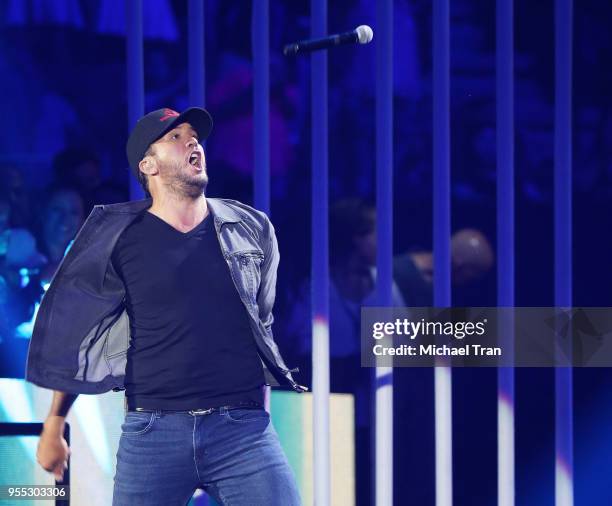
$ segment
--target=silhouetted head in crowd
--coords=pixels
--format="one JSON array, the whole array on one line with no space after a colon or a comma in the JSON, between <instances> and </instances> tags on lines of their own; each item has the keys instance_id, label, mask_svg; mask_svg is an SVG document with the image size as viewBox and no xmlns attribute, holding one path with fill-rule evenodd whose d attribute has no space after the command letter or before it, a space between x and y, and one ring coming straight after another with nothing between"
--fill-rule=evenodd
<instances>
[{"instance_id":1,"label":"silhouetted head in crowd","mask_svg":"<svg viewBox=\"0 0 612 506\"><path fill-rule=\"evenodd\" d=\"M17 168L10 166L0 167L0 184L2 188L2 195L0 199L4 201L0 206L6 206L7 201L9 208L8 212L9 218L6 227L26 227L30 225L31 218L30 209L30 203L24 179L22 174ZM0 215L7 210L0 209Z\"/></svg>"},{"instance_id":2,"label":"silhouetted head in crowd","mask_svg":"<svg viewBox=\"0 0 612 506\"><path fill-rule=\"evenodd\" d=\"M458 231L451 237L451 250L452 272L453 282L460 285L476 281L492 268L494 261L494 254L491 245L485 236L479 230L467 228Z\"/></svg>"},{"instance_id":3,"label":"silhouetted head in crowd","mask_svg":"<svg viewBox=\"0 0 612 506\"><path fill-rule=\"evenodd\" d=\"M75 187L82 192L87 194L95 189L101 182L100 166L98 157L92 151L80 148L68 148L55 155L53 162L53 170L57 184Z\"/></svg>"},{"instance_id":4,"label":"silhouetted head in crowd","mask_svg":"<svg viewBox=\"0 0 612 506\"><path fill-rule=\"evenodd\" d=\"M365 274L365 270L376 264L377 239L376 234L376 214L375 207L362 199L347 199L335 203L330 210L330 262L333 275L354 273L360 270ZM492 268L494 261L493 250L487 238L478 229L464 228L451 235L451 270L453 283L457 285L466 285L477 281ZM411 260L428 283L433 281L433 255L430 250L410 253Z\"/></svg>"},{"instance_id":5,"label":"silhouetted head in crowd","mask_svg":"<svg viewBox=\"0 0 612 506\"><path fill-rule=\"evenodd\" d=\"M494 255L493 250L486 236L476 229L464 228L454 233L451 237L451 273L453 285L463 286L480 280L492 267L494 263ZM413 263L419 270L426 281L431 283L433 281L434 267L433 251L415 251L410 254Z\"/></svg>"},{"instance_id":6,"label":"silhouetted head in crowd","mask_svg":"<svg viewBox=\"0 0 612 506\"><path fill-rule=\"evenodd\" d=\"M126 186L110 181L102 182L93 192L92 197L94 204L110 204L124 202L129 200L129 195Z\"/></svg>"},{"instance_id":7,"label":"silhouetted head in crowd","mask_svg":"<svg viewBox=\"0 0 612 506\"><path fill-rule=\"evenodd\" d=\"M75 236L84 221L84 204L81 196L77 189L67 186L58 185L51 187L46 191L41 211L38 217L38 249L47 256L51 264L56 266L61 260L69 243Z\"/></svg>"},{"instance_id":8,"label":"silhouetted head in crowd","mask_svg":"<svg viewBox=\"0 0 612 506\"><path fill-rule=\"evenodd\" d=\"M36 240L29 230L23 227L13 227L12 208L9 187L0 187L0 286L0 290L20 290L21 276L19 272L21 268L38 268L46 263L46 258L36 250ZM5 303L8 295L5 291Z\"/></svg>"},{"instance_id":9,"label":"silhouetted head in crowd","mask_svg":"<svg viewBox=\"0 0 612 506\"><path fill-rule=\"evenodd\" d=\"M354 198L338 201L330 207L330 262L332 267L344 265L352 257L357 257L358 261L369 266L376 265L376 215L374 206L362 199Z\"/></svg>"},{"instance_id":10,"label":"silhouetted head in crowd","mask_svg":"<svg viewBox=\"0 0 612 506\"><path fill-rule=\"evenodd\" d=\"M343 298L357 302L361 302L373 289L374 283L370 270L376 261L376 242L375 211L373 206L361 199L346 199L333 204L330 209L330 257L331 277L336 287Z\"/></svg>"}]
</instances>

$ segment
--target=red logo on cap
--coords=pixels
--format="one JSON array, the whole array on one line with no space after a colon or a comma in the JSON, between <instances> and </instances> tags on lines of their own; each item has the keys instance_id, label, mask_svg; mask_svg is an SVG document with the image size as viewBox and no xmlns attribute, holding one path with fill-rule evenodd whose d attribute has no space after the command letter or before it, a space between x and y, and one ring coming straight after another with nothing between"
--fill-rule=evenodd
<instances>
[{"instance_id":1,"label":"red logo on cap","mask_svg":"<svg viewBox=\"0 0 612 506\"><path fill-rule=\"evenodd\" d=\"M175 117L179 116L179 113L171 109L167 108L165 108L163 112L164 115L160 118L160 121L165 121L173 117Z\"/></svg>"}]
</instances>

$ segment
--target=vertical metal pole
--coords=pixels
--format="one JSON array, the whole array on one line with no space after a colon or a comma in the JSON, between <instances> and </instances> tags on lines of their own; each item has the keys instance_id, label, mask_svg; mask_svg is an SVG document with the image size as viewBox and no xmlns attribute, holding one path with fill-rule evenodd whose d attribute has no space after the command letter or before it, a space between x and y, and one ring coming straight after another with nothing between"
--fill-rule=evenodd
<instances>
[{"instance_id":1,"label":"vertical metal pole","mask_svg":"<svg viewBox=\"0 0 612 506\"><path fill-rule=\"evenodd\" d=\"M128 0L125 5L126 11L126 25L127 77L128 126L128 132L132 129L136 123L144 114L144 82L143 59L142 0ZM133 200L142 198L144 193L135 177L130 177L130 198Z\"/></svg>"},{"instance_id":2,"label":"vertical metal pole","mask_svg":"<svg viewBox=\"0 0 612 506\"><path fill-rule=\"evenodd\" d=\"M189 0L188 5L188 62L189 96L190 106L205 107L205 31L204 0Z\"/></svg>"},{"instance_id":3,"label":"vertical metal pole","mask_svg":"<svg viewBox=\"0 0 612 506\"><path fill-rule=\"evenodd\" d=\"M254 0L252 8L252 38L254 85L254 157L255 168L254 173L254 202L256 208L269 215L270 209L270 145L269 122L269 0Z\"/></svg>"},{"instance_id":4,"label":"vertical metal pole","mask_svg":"<svg viewBox=\"0 0 612 506\"><path fill-rule=\"evenodd\" d=\"M376 12L379 36L377 40L376 53L377 68L376 81L376 195L377 217L377 297L379 306L392 306L393 196L392 186L393 181L393 0L378 0ZM377 367L375 371L376 378L375 387L375 487L376 506L391 506L393 502L393 376L391 367Z\"/></svg>"},{"instance_id":5,"label":"vertical metal pole","mask_svg":"<svg viewBox=\"0 0 612 506\"><path fill-rule=\"evenodd\" d=\"M515 250L514 221L514 147L513 36L513 0L497 0L496 25L496 78L497 98L496 103L497 125L497 204L498 256L497 276L498 280L498 306L513 308L515 297L515 269L514 254ZM498 370L498 506L514 506L515 497L514 408L514 368L501 366ZM514 320L510 312L503 314L501 332L503 336L504 352L509 356L513 357Z\"/></svg>"},{"instance_id":6,"label":"vertical metal pole","mask_svg":"<svg viewBox=\"0 0 612 506\"><path fill-rule=\"evenodd\" d=\"M434 207L433 211L434 223L434 306L439 307L449 307L451 303L450 234L450 46L449 0L433 0L433 121ZM447 506L452 504L452 379L450 367L440 365L435 367L435 425L436 447L436 506Z\"/></svg>"},{"instance_id":7,"label":"vertical metal pole","mask_svg":"<svg viewBox=\"0 0 612 506\"><path fill-rule=\"evenodd\" d=\"M254 85L253 94L254 110L253 115L254 137L254 206L269 216L271 212L270 191L270 148L269 125L269 0L254 0L252 7L252 40ZM265 387L264 400L266 408L270 412L270 399L271 391L270 387Z\"/></svg>"},{"instance_id":8,"label":"vertical metal pole","mask_svg":"<svg viewBox=\"0 0 612 506\"><path fill-rule=\"evenodd\" d=\"M555 7L555 184L555 306L571 308L572 302L572 111L572 52L573 32L572 28L573 0L556 0ZM571 367L555 368L556 405L555 410L556 471L555 476L555 501L557 506L573 506L573 411L572 406L573 388L572 371Z\"/></svg>"},{"instance_id":9,"label":"vertical metal pole","mask_svg":"<svg viewBox=\"0 0 612 506\"><path fill-rule=\"evenodd\" d=\"M327 54L323 51L312 53L311 60L312 119L311 125L312 151L312 286L311 300L313 328L312 343L313 347L312 362L313 380L314 474L314 497L316 506L326 506L330 504L330 461L329 438L329 268L328 207L328 122L327 111L328 101ZM311 0L312 31L310 35L314 38L325 36L327 28L327 0Z\"/></svg>"}]
</instances>

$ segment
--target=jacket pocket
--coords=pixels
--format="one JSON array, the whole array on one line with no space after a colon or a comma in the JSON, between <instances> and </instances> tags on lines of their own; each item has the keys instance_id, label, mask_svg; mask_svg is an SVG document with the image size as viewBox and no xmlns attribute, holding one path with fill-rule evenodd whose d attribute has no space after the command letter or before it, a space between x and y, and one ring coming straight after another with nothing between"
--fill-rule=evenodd
<instances>
[{"instance_id":1,"label":"jacket pocket","mask_svg":"<svg viewBox=\"0 0 612 506\"><path fill-rule=\"evenodd\" d=\"M241 291L240 295L246 298L252 308L256 307L257 294L261 280L261 266L264 257L263 252L256 250L250 250L248 251L241 251L235 252L230 255L230 267L233 271L233 278L239 283Z\"/></svg>"},{"instance_id":2,"label":"jacket pocket","mask_svg":"<svg viewBox=\"0 0 612 506\"><path fill-rule=\"evenodd\" d=\"M263 253L258 251L254 251L250 252L243 252L239 254L241 272L243 276L248 278L249 286L250 289L249 294L252 298L252 302L256 303L259 288L261 281L261 267L264 257Z\"/></svg>"}]
</instances>

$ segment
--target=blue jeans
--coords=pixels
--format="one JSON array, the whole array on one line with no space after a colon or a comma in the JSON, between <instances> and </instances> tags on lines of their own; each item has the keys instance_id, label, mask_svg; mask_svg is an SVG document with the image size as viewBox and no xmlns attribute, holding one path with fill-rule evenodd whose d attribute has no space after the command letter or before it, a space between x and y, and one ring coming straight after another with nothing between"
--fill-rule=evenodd
<instances>
[{"instance_id":1,"label":"blue jeans","mask_svg":"<svg viewBox=\"0 0 612 506\"><path fill-rule=\"evenodd\" d=\"M199 486L222 505L275 505L292 506L301 504L296 483L267 412L262 409L221 409L217 412L205 415L186 412L148 412L128 411L122 429L118 452L113 499L113 506L164 505L185 505Z\"/></svg>"}]
</instances>

